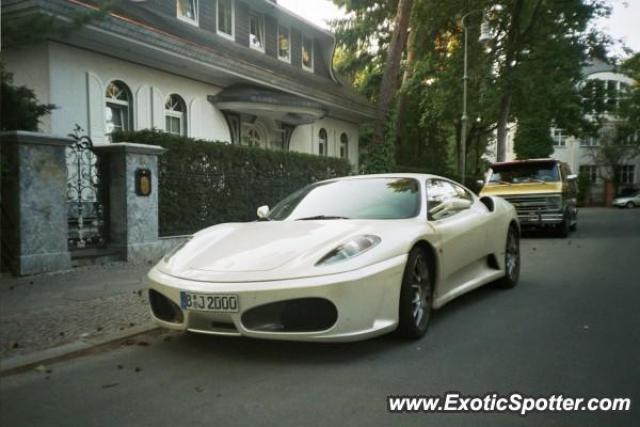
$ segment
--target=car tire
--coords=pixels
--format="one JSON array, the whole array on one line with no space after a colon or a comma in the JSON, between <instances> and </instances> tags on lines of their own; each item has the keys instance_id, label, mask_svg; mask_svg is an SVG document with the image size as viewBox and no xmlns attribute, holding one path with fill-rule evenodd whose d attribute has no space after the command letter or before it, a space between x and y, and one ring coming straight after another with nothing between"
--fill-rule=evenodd
<instances>
[{"instance_id":1,"label":"car tire","mask_svg":"<svg viewBox=\"0 0 640 427\"><path fill-rule=\"evenodd\" d=\"M430 319L432 308L432 301L433 291L429 269L429 261L427 253L422 248L415 248L409 253L403 276L400 292L399 315L399 323L396 333L399 337L414 339L422 337L426 332Z\"/></svg>"},{"instance_id":2,"label":"car tire","mask_svg":"<svg viewBox=\"0 0 640 427\"><path fill-rule=\"evenodd\" d=\"M505 276L496 282L497 287L504 289L511 289L517 285L519 278L521 261L520 256L520 234L517 226L511 225L508 231L505 246L505 258L504 262L505 268Z\"/></svg>"},{"instance_id":3,"label":"car tire","mask_svg":"<svg viewBox=\"0 0 640 427\"><path fill-rule=\"evenodd\" d=\"M631 201L630 201L626 203L625 207L629 209L631 209L635 208L635 203Z\"/></svg>"}]
</instances>

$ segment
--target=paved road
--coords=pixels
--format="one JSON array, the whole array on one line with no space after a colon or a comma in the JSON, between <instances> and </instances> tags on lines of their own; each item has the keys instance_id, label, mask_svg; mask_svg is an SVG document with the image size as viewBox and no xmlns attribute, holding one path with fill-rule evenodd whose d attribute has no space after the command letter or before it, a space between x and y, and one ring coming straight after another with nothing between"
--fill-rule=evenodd
<instances>
[{"instance_id":1,"label":"paved road","mask_svg":"<svg viewBox=\"0 0 640 427\"><path fill-rule=\"evenodd\" d=\"M0 424L9 426L132 425L167 426L260 425L306 425L526 426L640 426L640 211L593 209L582 210L579 231L566 240L536 235L523 240L524 265L520 285L509 292L485 288L458 299L436 313L427 336L421 341L407 342L388 337L353 344L316 345L168 334L150 335L130 345L50 366L51 372L34 372L3 378L0 387ZM520 392L533 395L558 394L578 396L588 395L633 398L631 414L546 413L521 417L511 414L414 414L388 415L385 397L390 394L436 395L453 390L469 394Z\"/></svg>"}]
</instances>

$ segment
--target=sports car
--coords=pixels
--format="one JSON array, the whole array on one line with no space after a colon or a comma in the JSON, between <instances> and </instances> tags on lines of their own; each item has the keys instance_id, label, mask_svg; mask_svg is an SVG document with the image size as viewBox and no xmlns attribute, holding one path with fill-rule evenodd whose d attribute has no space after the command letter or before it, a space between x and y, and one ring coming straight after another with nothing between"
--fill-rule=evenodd
<instances>
[{"instance_id":1,"label":"sports car","mask_svg":"<svg viewBox=\"0 0 640 427\"><path fill-rule=\"evenodd\" d=\"M405 338L419 338L426 332L432 310L473 289L492 282L507 289L516 285L520 271L519 224L514 207L501 198L488 196L480 198L458 183L439 176L419 174L387 174L345 177L314 183L290 195L271 209L265 206L258 208L258 221L219 224L198 232L166 255L148 274L149 300L154 321L162 327L199 333L301 341L347 341L360 340L394 331Z\"/></svg>"}]
</instances>

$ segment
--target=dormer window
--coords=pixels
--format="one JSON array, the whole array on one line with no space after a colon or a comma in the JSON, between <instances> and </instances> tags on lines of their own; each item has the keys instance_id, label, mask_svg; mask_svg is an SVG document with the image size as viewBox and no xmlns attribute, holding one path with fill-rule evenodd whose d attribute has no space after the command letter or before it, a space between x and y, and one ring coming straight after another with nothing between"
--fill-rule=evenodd
<instances>
[{"instance_id":1,"label":"dormer window","mask_svg":"<svg viewBox=\"0 0 640 427\"><path fill-rule=\"evenodd\" d=\"M217 0L217 33L222 36L233 40L235 35L234 29L235 23L235 10L234 0Z\"/></svg>"},{"instance_id":2,"label":"dormer window","mask_svg":"<svg viewBox=\"0 0 640 427\"><path fill-rule=\"evenodd\" d=\"M290 39L290 29L287 27L278 24L278 58L286 62L291 62Z\"/></svg>"},{"instance_id":3,"label":"dormer window","mask_svg":"<svg viewBox=\"0 0 640 427\"><path fill-rule=\"evenodd\" d=\"M198 0L177 0L177 18L181 20L197 26L198 24Z\"/></svg>"},{"instance_id":4,"label":"dormer window","mask_svg":"<svg viewBox=\"0 0 640 427\"><path fill-rule=\"evenodd\" d=\"M305 70L309 71L313 71L314 67L314 40L309 37L303 36L302 41L302 66Z\"/></svg>"},{"instance_id":5,"label":"dormer window","mask_svg":"<svg viewBox=\"0 0 640 427\"><path fill-rule=\"evenodd\" d=\"M264 38L264 16L260 14L254 13L252 12L250 15L250 46L255 49L263 52L265 51Z\"/></svg>"}]
</instances>

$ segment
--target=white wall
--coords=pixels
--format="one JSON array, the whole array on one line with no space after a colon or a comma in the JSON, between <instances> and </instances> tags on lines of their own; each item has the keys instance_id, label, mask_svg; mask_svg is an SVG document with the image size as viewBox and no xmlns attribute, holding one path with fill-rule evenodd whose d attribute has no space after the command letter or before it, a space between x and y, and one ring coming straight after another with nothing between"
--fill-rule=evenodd
<instances>
[{"instance_id":1,"label":"white wall","mask_svg":"<svg viewBox=\"0 0 640 427\"><path fill-rule=\"evenodd\" d=\"M47 43L41 43L41 44L16 47L2 50L2 58L7 70L13 74L13 81L16 86L26 86L34 91L39 103L43 104L54 103L50 96L49 77L49 52ZM40 128L43 132L52 133L50 116L46 116L41 119ZM64 132L60 135L65 135L69 132Z\"/></svg>"},{"instance_id":2,"label":"white wall","mask_svg":"<svg viewBox=\"0 0 640 427\"><path fill-rule=\"evenodd\" d=\"M104 138L105 112L105 88L111 80L120 80L127 84L134 97L133 116L135 130L154 127L164 130L164 103L167 96L174 93L179 95L184 99L187 106L188 135L192 137L213 140L229 141L231 137L223 114L207 101L207 96L217 94L222 88L105 56L52 42L49 46L50 70L50 101L59 106L51 115L51 130L55 133L66 134L72 131L75 122L85 129L97 144L109 142Z\"/></svg>"},{"instance_id":3,"label":"white wall","mask_svg":"<svg viewBox=\"0 0 640 427\"><path fill-rule=\"evenodd\" d=\"M340 137L342 133L346 133L349 141L348 152L348 158L351 164L357 168L359 157L358 143L359 137L359 125L329 117L326 117L311 124L298 126L292 136L289 150L306 153L318 154L319 132L323 127L327 132L328 138L328 155L331 157L339 157L340 151Z\"/></svg>"}]
</instances>

